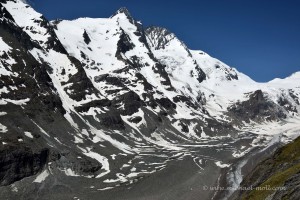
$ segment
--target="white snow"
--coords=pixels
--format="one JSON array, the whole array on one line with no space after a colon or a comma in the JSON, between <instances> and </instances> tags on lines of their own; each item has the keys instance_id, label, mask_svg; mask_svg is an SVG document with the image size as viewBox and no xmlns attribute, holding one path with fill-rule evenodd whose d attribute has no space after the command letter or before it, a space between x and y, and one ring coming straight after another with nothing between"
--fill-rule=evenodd
<instances>
[{"instance_id":1,"label":"white snow","mask_svg":"<svg viewBox=\"0 0 300 200\"><path fill-rule=\"evenodd\" d=\"M27 105L25 104L31 100L28 98L26 99L19 100L5 99L0 99L0 105L6 105L7 103L11 103L17 105Z\"/></svg>"},{"instance_id":2,"label":"white snow","mask_svg":"<svg viewBox=\"0 0 300 200\"><path fill-rule=\"evenodd\" d=\"M80 60L82 60L81 51L88 56L89 59L95 61L95 65L97 63L101 64L100 66L94 66L95 68L90 68L86 69L87 75L93 77L95 76L94 72L100 71L101 70L103 74L116 69L118 65L124 66L124 64L111 55L115 55L117 48L117 43L119 38L120 28L115 20L107 19L101 19L81 18L76 20L70 21L62 21L57 25L58 29L56 33L58 37L62 42L64 46L70 54L74 56ZM83 34L85 30L91 39L91 43L88 45L84 42ZM88 47L92 49L92 51L89 50ZM102 64L104 64L103 68Z\"/></svg>"},{"instance_id":3,"label":"white snow","mask_svg":"<svg viewBox=\"0 0 300 200\"><path fill-rule=\"evenodd\" d=\"M21 27L22 27L25 32L34 40L38 41L42 45L47 42L50 35L48 34L48 30L45 28L41 26L39 22L35 22L35 20L41 20L42 14L41 14L37 12L24 1L17 0L16 2L12 1L6 1L8 2L2 4L8 11L12 16L17 24Z\"/></svg>"},{"instance_id":4,"label":"white snow","mask_svg":"<svg viewBox=\"0 0 300 200\"><path fill-rule=\"evenodd\" d=\"M81 175L75 174L77 173L70 168L66 168L62 170L66 175L67 176L77 177Z\"/></svg>"},{"instance_id":5,"label":"white snow","mask_svg":"<svg viewBox=\"0 0 300 200\"><path fill-rule=\"evenodd\" d=\"M8 58L2 59L4 58L0 58L0 78L1 76L1 75L8 76L17 76L17 73L13 73L9 70L11 70L11 65L15 64L16 63L14 59L10 57L10 51L13 49L10 46L3 41L2 37L0 37L0 57L4 55L6 52L6 56L7 54ZM4 67L3 62L7 64L8 69ZM0 95L3 92L1 88L0 90ZM7 88L5 87L4 87L5 89Z\"/></svg>"},{"instance_id":6,"label":"white snow","mask_svg":"<svg viewBox=\"0 0 300 200\"><path fill-rule=\"evenodd\" d=\"M115 187L105 187L107 188L98 189L99 191L103 191L113 189Z\"/></svg>"},{"instance_id":7,"label":"white snow","mask_svg":"<svg viewBox=\"0 0 300 200\"><path fill-rule=\"evenodd\" d=\"M32 134L29 132L24 132L25 136L27 136L29 138L33 139L34 138Z\"/></svg>"},{"instance_id":8,"label":"white snow","mask_svg":"<svg viewBox=\"0 0 300 200\"><path fill-rule=\"evenodd\" d=\"M113 161L114 160L115 160L117 155L116 154L112 154L111 156Z\"/></svg>"},{"instance_id":9,"label":"white snow","mask_svg":"<svg viewBox=\"0 0 300 200\"><path fill-rule=\"evenodd\" d=\"M0 89L0 94L2 93L6 93L10 92L6 89L8 88L4 86L4 87Z\"/></svg>"},{"instance_id":10,"label":"white snow","mask_svg":"<svg viewBox=\"0 0 300 200\"><path fill-rule=\"evenodd\" d=\"M2 37L0 37L0 52L2 56L2 52L7 52L12 49L12 48L3 41Z\"/></svg>"},{"instance_id":11,"label":"white snow","mask_svg":"<svg viewBox=\"0 0 300 200\"><path fill-rule=\"evenodd\" d=\"M18 192L18 188L13 184L11 186L11 191L14 192Z\"/></svg>"},{"instance_id":12,"label":"white snow","mask_svg":"<svg viewBox=\"0 0 300 200\"><path fill-rule=\"evenodd\" d=\"M83 139L76 136L74 136L75 140L74 143L78 144L79 143L83 143Z\"/></svg>"},{"instance_id":13,"label":"white snow","mask_svg":"<svg viewBox=\"0 0 300 200\"><path fill-rule=\"evenodd\" d=\"M0 116L4 116L7 115L7 112L0 112Z\"/></svg>"},{"instance_id":14,"label":"white snow","mask_svg":"<svg viewBox=\"0 0 300 200\"><path fill-rule=\"evenodd\" d=\"M0 133L4 133L8 131L7 127L0 123Z\"/></svg>"},{"instance_id":15,"label":"white snow","mask_svg":"<svg viewBox=\"0 0 300 200\"><path fill-rule=\"evenodd\" d=\"M33 182L36 183L41 183L46 180L46 179L49 175L49 174L48 170L44 170L43 172L39 174Z\"/></svg>"},{"instance_id":16,"label":"white snow","mask_svg":"<svg viewBox=\"0 0 300 200\"><path fill-rule=\"evenodd\" d=\"M216 165L221 168L225 168L230 167L230 164L225 164L220 161L218 161L214 163L216 164Z\"/></svg>"}]
</instances>

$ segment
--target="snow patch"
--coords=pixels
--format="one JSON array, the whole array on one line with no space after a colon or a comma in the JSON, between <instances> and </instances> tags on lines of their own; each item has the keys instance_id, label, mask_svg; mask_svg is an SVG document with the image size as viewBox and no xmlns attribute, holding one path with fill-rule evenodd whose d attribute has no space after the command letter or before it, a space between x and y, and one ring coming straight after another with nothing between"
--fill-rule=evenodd
<instances>
[{"instance_id":1,"label":"snow patch","mask_svg":"<svg viewBox=\"0 0 300 200\"><path fill-rule=\"evenodd\" d=\"M48 170L44 170L41 174L39 174L33 182L36 183L41 183L46 180L46 179L49 175L49 174Z\"/></svg>"},{"instance_id":2,"label":"snow patch","mask_svg":"<svg viewBox=\"0 0 300 200\"><path fill-rule=\"evenodd\" d=\"M8 114L5 112L0 112L0 116L3 116Z\"/></svg>"},{"instance_id":3,"label":"snow patch","mask_svg":"<svg viewBox=\"0 0 300 200\"><path fill-rule=\"evenodd\" d=\"M0 123L0 133L4 133L8 131L7 127Z\"/></svg>"},{"instance_id":4,"label":"snow patch","mask_svg":"<svg viewBox=\"0 0 300 200\"><path fill-rule=\"evenodd\" d=\"M25 136L27 136L29 138L33 139L34 138L32 134L29 132L24 132Z\"/></svg>"},{"instance_id":5,"label":"snow patch","mask_svg":"<svg viewBox=\"0 0 300 200\"><path fill-rule=\"evenodd\" d=\"M216 165L221 168L226 168L230 167L230 164L225 164L220 161L218 161L214 163L216 164Z\"/></svg>"}]
</instances>

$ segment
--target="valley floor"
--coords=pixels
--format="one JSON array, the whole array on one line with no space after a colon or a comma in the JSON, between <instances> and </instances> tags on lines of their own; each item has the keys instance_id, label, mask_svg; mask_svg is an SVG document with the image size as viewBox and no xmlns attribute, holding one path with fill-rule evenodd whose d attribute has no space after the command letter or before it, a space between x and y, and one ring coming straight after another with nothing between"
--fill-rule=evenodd
<instances>
[{"instance_id":1,"label":"valley floor","mask_svg":"<svg viewBox=\"0 0 300 200\"><path fill-rule=\"evenodd\" d=\"M166 151L160 150L156 155L152 153L132 156L130 167L136 167L140 171L148 165L157 165L156 170L151 173L132 173L127 177L127 181L123 179L113 181L105 176L98 178L90 178L74 176L70 173L52 170L50 174L45 174L45 171L39 175L26 178L10 186L0 188L0 194L3 199L9 199L13 198L18 199L53 199L61 200L68 199L92 199L115 200L137 199L145 200L176 199L180 200L217 199L227 199L233 194L234 190L224 190L219 188L228 187L238 187L241 182L243 177L247 174L261 161L273 153L279 146L292 140L300 135L299 120L294 119L286 122L250 126L235 137L231 137L209 138L196 144L183 144L178 146L178 150ZM111 170L109 177L113 177L113 173L118 175L117 167ZM38 176L41 180L36 182Z\"/></svg>"}]
</instances>

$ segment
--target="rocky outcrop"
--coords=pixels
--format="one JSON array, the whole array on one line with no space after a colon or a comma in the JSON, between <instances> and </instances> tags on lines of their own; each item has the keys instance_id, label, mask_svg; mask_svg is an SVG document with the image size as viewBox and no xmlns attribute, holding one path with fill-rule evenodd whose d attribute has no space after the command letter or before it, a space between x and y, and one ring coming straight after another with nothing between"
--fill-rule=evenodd
<instances>
[{"instance_id":1,"label":"rocky outcrop","mask_svg":"<svg viewBox=\"0 0 300 200\"><path fill-rule=\"evenodd\" d=\"M85 29L83 35L84 38L84 42L88 45L91 41L90 37L89 36L86 31Z\"/></svg>"},{"instance_id":2,"label":"rocky outcrop","mask_svg":"<svg viewBox=\"0 0 300 200\"><path fill-rule=\"evenodd\" d=\"M171 40L176 38L176 36L168 30L164 28L161 27L151 26L145 30L148 37L152 38L149 40L154 42L150 45L153 45L156 50L161 49L161 48L164 49L165 47L170 41Z\"/></svg>"},{"instance_id":3,"label":"rocky outcrop","mask_svg":"<svg viewBox=\"0 0 300 200\"><path fill-rule=\"evenodd\" d=\"M120 38L117 45L118 46L117 50L116 55L115 55L118 59L123 60L122 54L125 54L127 51L132 50L135 46L131 41L129 36L123 31L125 30L121 30Z\"/></svg>"},{"instance_id":4,"label":"rocky outcrop","mask_svg":"<svg viewBox=\"0 0 300 200\"><path fill-rule=\"evenodd\" d=\"M46 164L48 160L49 154L49 149L34 150L27 146L14 145L16 146L8 145L2 145L0 148L0 186L5 186L20 180L26 177L35 175L43 169Z\"/></svg>"},{"instance_id":5,"label":"rocky outcrop","mask_svg":"<svg viewBox=\"0 0 300 200\"><path fill-rule=\"evenodd\" d=\"M145 104L143 103L138 95L132 91L131 91L119 96L112 101L112 102L115 106L116 107L121 105L122 104L123 104L123 108L118 110L123 115L131 115L137 112L138 112L139 108L141 108L142 104L143 105Z\"/></svg>"},{"instance_id":6,"label":"rocky outcrop","mask_svg":"<svg viewBox=\"0 0 300 200\"><path fill-rule=\"evenodd\" d=\"M256 121L260 122L265 120L269 121L273 120L277 120L286 118L286 113L285 115L284 110L277 105L266 97L261 90L258 90L253 93L249 95L249 99L245 101L236 103L236 104L228 108L229 114L236 118L239 121L244 121L248 123L250 122L250 120Z\"/></svg>"}]
</instances>

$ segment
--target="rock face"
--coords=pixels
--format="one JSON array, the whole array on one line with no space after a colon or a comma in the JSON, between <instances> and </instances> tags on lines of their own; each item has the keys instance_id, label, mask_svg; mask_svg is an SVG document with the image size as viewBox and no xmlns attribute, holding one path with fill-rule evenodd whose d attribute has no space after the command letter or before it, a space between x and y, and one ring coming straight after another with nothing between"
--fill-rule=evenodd
<instances>
[{"instance_id":1,"label":"rock face","mask_svg":"<svg viewBox=\"0 0 300 200\"><path fill-rule=\"evenodd\" d=\"M261 90L258 90L249 95L249 99L245 101L236 103L236 104L230 107L229 107L228 111L233 114L236 118L241 119L249 123L250 121L251 120L260 122L266 120L270 121L284 119L287 117L284 110L278 105L266 98Z\"/></svg>"},{"instance_id":2,"label":"rock face","mask_svg":"<svg viewBox=\"0 0 300 200\"><path fill-rule=\"evenodd\" d=\"M191 50L171 32L164 28L154 27L144 28L141 22L135 20L126 8L122 8L109 18L82 18L72 21L60 20L51 22L24 1L18 0L1 0L0 5L0 183L0 196L4 199L24 199L28 198L53 199L98 199L99 194L108 199L115 199L113 195L121 191L125 195L128 188L144 179L164 170L170 170L165 174L171 174L175 162L191 161L194 166L185 166L199 175L199 170L215 171L239 161L238 155L247 156L267 146L271 138L248 129L257 127L259 123L266 125L266 129L273 128L274 124L293 124L289 120L298 120L300 108L299 72L285 79L276 79L267 83L257 83L243 74L201 51ZM182 183L172 183L165 185L167 191L172 191L176 188L193 188L175 184L190 184L191 178L188 182L181 171L178 176L183 179ZM143 198L137 188L133 187L133 196L128 195L128 199ZM145 188L152 191L155 184ZM205 177L200 180L214 182Z\"/></svg>"},{"instance_id":3,"label":"rock face","mask_svg":"<svg viewBox=\"0 0 300 200\"><path fill-rule=\"evenodd\" d=\"M48 160L49 153L49 149L43 149L34 153L30 147L10 146L2 146L0 152L0 171L1 169L0 178L0 185L3 186L8 185L29 176L33 176L42 170L46 164Z\"/></svg>"}]
</instances>

